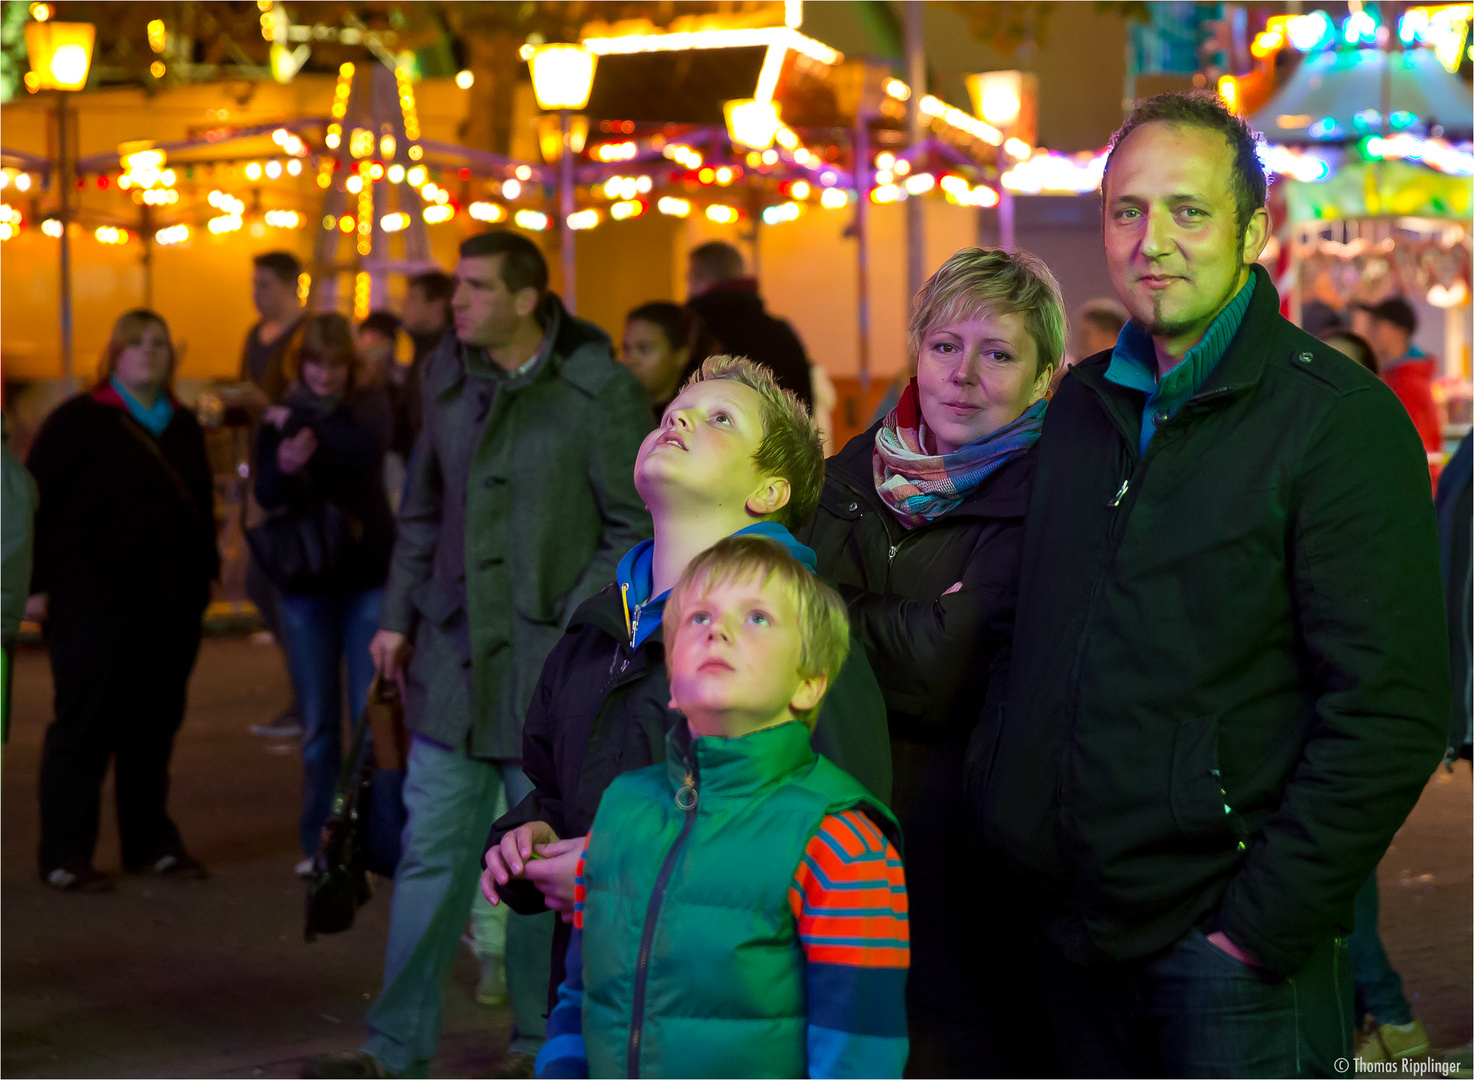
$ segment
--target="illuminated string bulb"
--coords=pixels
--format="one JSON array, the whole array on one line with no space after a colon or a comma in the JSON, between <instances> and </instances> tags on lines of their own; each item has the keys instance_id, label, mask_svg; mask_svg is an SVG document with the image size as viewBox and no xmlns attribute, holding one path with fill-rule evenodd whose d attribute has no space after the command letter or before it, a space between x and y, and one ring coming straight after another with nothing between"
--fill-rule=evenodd
<instances>
[{"instance_id":1,"label":"illuminated string bulb","mask_svg":"<svg viewBox=\"0 0 1474 1080\"><path fill-rule=\"evenodd\" d=\"M356 174L349 176L345 182L345 187L348 192L352 194L356 194L360 193L364 186L362 177Z\"/></svg>"},{"instance_id":2,"label":"illuminated string bulb","mask_svg":"<svg viewBox=\"0 0 1474 1080\"><path fill-rule=\"evenodd\" d=\"M404 67L395 66L395 75L405 134L412 141L420 138L420 127L416 109L412 83L409 73ZM411 158L418 158L413 147L410 154Z\"/></svg>"},{"instance_id":3,"label":"illuminated string bulb","mask_svg":"<svg viewBox=\"0 0 1474 1080\"><path fill-rule=\"evenodd\" d=\"M389 166L386 172L386 176L389 181L396 184L404 182L406 171L402 165L396 163Z\"/></svg>"},{"instance_id":4,"label":"illuminated string bulb","mask_svg":"<svg viewBox=\"0 0 1474 1080\"><path fill-rule=\"evenodd\" d=\"M358 223L357 227L358 235L356 249L359 254L365 256L371 254L374 217L372 186L365 186L358 199Z\"/></svg>"},{"instance_id":5,"label":"illuminated string bulb","mask_svg":"<svg viewBox=\"0 0 1474 1080\"><path fill-rule=\"evenodd\" d=\"M638 153L638 145L632 141L613 143L603 143L593 149L592 155L597 160L607 162L634 159Z\"/></svg>"},{"instance_id":6,"label":"illuminated string bulb","mask_svg":"<svg viewBox=\"0 0 1474 1080\"><path fill-rule=\"evenodd\" d=\"M522 187L521 182L515 179L507 179L501 186L501 193L503 197L508 200L515 200L520 196Z\"/></svg>"},{"instance_id":7,"label":"illuminated string bulb","mask_svg":"<svg viewBox=\"0 0 1474 1080\"><path fill-rule=\"evenodd\" d=\"M244 173L247 179L254 181L261 179L263 171L262 165L258 162L250 162L245 168Z\"/></svg>"},{"instance_id":8,"label":"illuminated string bulb","mask_svg":"<svg viewBox=\"0 0 1474 1080\"><path fill-rule=\"evenodd\" d=\"M267 210L264 215L264 220L266 225L277 228L298 228L303 222L301 216L293 210Z\"/></svg>"},{"instance_id":9,"label":"illuminated string bulb","mask_svg":"<svg viewBox=\"0 0 1474 1080\"><path fill-rule=\"evenodd\" d=\"M62 235L63 229L62 223L57 218L49 218L42 221L41 230L46 236L59 239Z\"/></svg>"},{"instance_id":10,"label":"illuminated string bulb","mask_svg":"<svg viewBox=\"0 0 1474 1080\"><path fill-rule=\"evenodd\" d=\"M379 140L379 150L380 156L386 160L393 160L396 150L396 141L393 135L389 133L385 133Z\"/></svg>"},{"instance_id":11,"label":"illuminated string bulb","mask_svg":"<svg viewBox=\"0 0 1474 1080\"><path fill-rule=\"evenodd\" d=\"M291 158L286 164L286 170L289 175L295 177L300 175L303 167L300 159L296 158Z\"/></svg>"},{"instance_id":12,"label":"illuminated string bulb","mask_svg":"<svg viewBox=\"0 0 1474 1080\"><path fill-rule=\"evenodd\" d=\"M455 210L452 206L445 204L433 204L424 208L422 215L426 222L432 224L442 223L453 219L455 215Z\"/></svg>"},{"instance_id":13,"label":"illuminated string bulb","mask_svg":"<svg viewBox=\"0 0 1474 1080\"><path fill-rule=\"evenodd\" d=\"M22 223L22 216L19 211L7 204L0 204L0 240L7 240L17 235Z\"/></svg>"},{"instance_id":14,"label":"illuminated string bulb","mask_svg":"<svg viewBox=\"0 0 1474 1080\"><path fill-rule=\"evenodd\" d=\"M146 28L148 42L153 52L158 53L164 52L167 44L167 33L165 25L162 19L149 20Z\"/></svg>"},{"instance_id":15,"label":"illuminated string bulb","mask_svg":"<svg viewBox=\"0 0 1474 1080\"><path fill-rule=\"evenodd\" d=\"M360 271L355 275L354 296L354 318L360 320L367 318L370 310L371 283L371 277L369 273Z\"/></svg>"},{"instance_id":16,"label":"illuminated string bulb","mask_svg":"<svg viewBox=\"0 0 1474 1080\"><path fill-rule=\"evenodd\" d=\"M517 210L513 220L516 225L526 230L538 232L547 230L549 224L549 219L547 215L539 211L528 209Z\"/></svg>"},{"instance_id":17,"label":"illuminated string bulb","mask_svg":"<svg viewBox=\"0 0 1474 1080\"><path fill-rule=\"evenodd\" d=\"M659 212L666 215L684 218L690 214L691 206L690 201L671 196L663 196L657 202L657 208Z\"/></svg>"},{"instance_id":18,"label":"illuminated string bulb","mask_svg":"<svg viewBox=\"0 0 1474 1080\"><path fill-rule=\"evenodd\" d=\"M245 205L243 201L223 191L217 189L211 191L207 197L207 201L210 206L219 210L226 215L240 216L244 213Z\"/></svg>"},{"instance_id":19,"label":"illuminated string bulb","mask_svg":"<svg viewBox=\"0 0 1474 1080\"><path fill-rule=\"evenodd\" d=\"M800 208L797 203L791 201L767 207L762 211L762 218L765 224L772 225L794 220L800 215Z\"/></svg>"},{"instance_id":20,"label":"illuminated string bulb","mask_svg":"<svg viewBox=\"0 0 1474 1080\"><path fill-rule=\"evenodd\" d=\"M414 187L419 188L427 182L428 173L424 166L416 165L407 170L406 175L406 179L409 184Z\"/></svg>"},{"instance_id":21,"label":"illuminated string bulb","mask_svg":"<svg viewBox=\"0 0 1474 1080\"><path fill-rule=\"evenodd\" d=\"M668 144L661 150L664 156L691 170L700 168L702 161L702 155L692 148L681 144ZM774 158L776 162L776 153Z\"/></svg>"},{"instance_id":22,"label":"illuminated string bulb","mask_svg":"<svg viewBox=\"0 0 1474 1080\"><path fill-rule=\"evenodd\" d=\"M614 203L610 208L610 215L613 220L619 221L637 217L643 214L645 206L642 202L630 200Z\"/></svg>"},{"instance_id":23,"label":"illuminated string bulb","mask_svg":"<svg viewBox=\"0 0 1474 1080\"><path fill-rule=\"evenodd\" d=\"M309 272L304 271L298 275L297 288L297 296L300 303L306 303L310 295L311 285L311 276Z\"/></svg>"},{"instance_id":24,"label":"illuminated string bulb","mask_svg":"<svg viewBox=\"0 0 1474 1080\"><path fill-rule=\"evenodd\" d=\"M569 228L575 230L586 230L594 227L599 223L600 217L598 211L591 208L568 215L566 222Z\"/></svg>"},{"instance_id":25,"label":"illuminated string bulb","mask_svg":"<svg viewBox=\"0 0 1474 1080\"><path fill-rule=\"evenodd\" d=\"M811 191L810 185L806 181L798 180L791 185L790 191L793 198L801 200L807 198Z\"/></svg>"},{"instance_id":26,"label":"illuminated string bulb","mask_svg":"<svg viewBox=\"0 0 1474 1080\"><path fill-rule=\"evenodd\" d=\"M508 217L506 209L498 204L487 201L478 201L470 204L468 208L468 215L474 220L490 223L500 222Z\"/></svg>"},{"instance_id":27,"label":"illuminated string bulb","mask_svg":"<svg viewBox=\"0 0 1474 1080\"><path fill-rule=\"evenodd\" d=\"M849 200L844 190L832 187L822 190L820 197L821 206L830 209L843 208Z\"/></svg>"},{"instance_id":28,"label":"illuminated string bulb","mask_svg":"<svg viewBox=\"0 0 1474 1080\"><path fill-rule=\"evenodd\" d=\"M530 166L524 164L517 167L515 171L515 175L518 180L525 182L531 179L532 175L532 170Z\"/></svg>"},{"instance_id":29,"label":"illuminated string bulb","mask_svg":"<svg viewBox=\"0 0 1474 1080\"><path fill-rule=\"evenodd\" d=\"M243 227L243 217L238 214L228 214L211 218L207 223L208 230L214 234L221 234L238 230Z\"/></svg>"},{"instance_id":30,"label":"illuminated string bulb","mask_svg":"<svg viewBox=\"0 0 1474 1080\"><path fill-rule=\"evenodd\" d=\"M340 232L344 234L352 233L354 231L356 224L354 217L350 214L341 215L337 220L337 226Z\"/></svg>"},{"instance_id":31,"label":"illuminated string bulb","mask_svg":"<svg viewBox=\"0 0 1474 1080\"><path fill-rule=\"evenodd\" d=\"M139 193L135 193L135 199L141 199L144 204L153 206L172 205L178 202L179 196L177 191L166 189L149 189Z\"/></svg>"},{"instance_id":32,"label":"illuminated string bulb","mask_svg":"<svg viewBox=\"0 0 1474 1080\"><path fill-rule=\"evenodd\" d=\"M155 234L154 239L156 243L165 246L170 246L182 243L188 240L190 236L190 228L185 224L181 223L159 229Z\"/></svg>"},{"instance_id":33,"label":"illuminated string bulb","mask_svg":"<svg viewBox=\"0 0 1474 1080\"><path fill-rule=\"evenodd\" d=\"M370 180L376 181L383 178L385 171L383 165L378 162L372 162L369 166L368 173Z\"/></svg>"},{"instance_id":34,"label":"illuminated string bulb","mask_svg":"<svg viewBox=\"0 0 1474 1080\"><path fill-rule=\"evenodd\" d=\"M356 127L351 133L349 143L351 157L362 159L370 156L374 153L375 141L372 131Z\"/></svg>"},{"instance_id":35,"label":"illuminated string bulb","mask_svg":"<svg viewBox=\"0 0 1474 1080\"><path fill-rule=\"evenodd\" d=\"M325 134L324 140L325 146L329 149L336 149L340 146L341 140L341 125L335 123L330 124Z\"/></svg>"},{"instance_id":36,"label":"illuminated string bulb","mask_svg":"<svg viewBox=\"0 0 1474 1080\"><path fill-rule=\"evenodd\" d=\"M712 204L707 207L705 212L708 219L719 224L729 224L735 222L739 216L737 210L732 207L721 204Z\"/></svg>"},{"instance_id":37,"label":"illuminated string bulb","mask_svg":"<svg viewBox=\"0 0 1474 1080\"><path fill-rule=\"evenodd\" d=\"M402 211L387 214L380 219L380 228L387 233L394 233L402 231L408 227L410 223L409 215Z\"/></svg>"}]
</instances>

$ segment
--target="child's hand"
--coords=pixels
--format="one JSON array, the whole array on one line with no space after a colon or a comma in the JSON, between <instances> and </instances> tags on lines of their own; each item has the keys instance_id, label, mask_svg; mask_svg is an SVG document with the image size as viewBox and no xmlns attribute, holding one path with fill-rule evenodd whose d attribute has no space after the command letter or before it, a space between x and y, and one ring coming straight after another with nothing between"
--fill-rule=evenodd
<instances>
[{"instance_id":1,"label":"child's hand","mask_svg":"<svg viewBox=\"0 0 1474 1080\"><path fill-rule=\"evenodd\" d=\"M534 820L506 834L500 843L487 851L485 858L485 871L480 882L483 894L493 906L500 902L497 886L506 884L514 877L523 877L527 860L534 857L536 847L557 842L559 838L549 823Z\"/></svg>"},{"instance_id":2,"label":"child's hand","mask_svg":"<svg viewBox=\"0 0 1474 1080\"><path fill-rule=\"evenodd\" d=\"M535 854L541 857L527 864L524 876L541 891L548 909L570 915L574 908L574 889L578 862L584 850L586 837L576 837L538 845Z\"/></svg>"}]
</instances>

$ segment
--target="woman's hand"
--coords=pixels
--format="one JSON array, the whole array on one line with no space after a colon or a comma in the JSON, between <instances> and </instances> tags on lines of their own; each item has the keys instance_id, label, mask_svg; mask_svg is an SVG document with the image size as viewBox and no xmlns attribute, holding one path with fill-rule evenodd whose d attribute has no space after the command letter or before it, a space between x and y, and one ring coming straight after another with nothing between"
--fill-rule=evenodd
<instances>
[{"instance_id":1,"label":"woman's hand","mask_svg":"<svg viewBox=\"0 0 1474 1080\"><path fill-rule=\"evenodd\" d=\"M488 850L484 859L485 871L482 876L481 885L483 894L494 906L500 902L497 886L508 884L513 877L523 877L528 860L535 860L535 852L538 845L552 844L558 841L557 833L548 823L535 820L519 827L506 834L499 843Z\"/></svg>"},{"instance_id":2,"label":"woman's hand","mask_svg":"<svg viewBox=\"0 0 1474 1080\"><path fill-rule=\"evenodd\" d=\"M574 892L578 863L584 850L586 838L581 836L539 845L536 850L542 858L527 863L523 875L536 886L543 895L546 906L551 910L560 912L565 922L571 922L574 909Z\"/></svg>"},{"instance_id":3,"label":"woman's hand","mask_svg":"<svg viewBox=\"0 0 1474 1080\"><path fill-rule=\"evenodd\" d=\"M318 445L317 439L311 428L303 428L295 436L285 439L279 444L277 452L277 463L282 472L293 476L303 469L314 453Z\"/></svg>"}]
</instances>

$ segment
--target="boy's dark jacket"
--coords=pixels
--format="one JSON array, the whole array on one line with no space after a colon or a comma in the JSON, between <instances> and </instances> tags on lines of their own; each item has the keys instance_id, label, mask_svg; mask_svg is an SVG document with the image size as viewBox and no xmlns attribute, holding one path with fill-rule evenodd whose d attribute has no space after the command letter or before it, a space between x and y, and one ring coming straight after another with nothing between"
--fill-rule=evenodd
<instances>
[{"instance_id":1,"label":"boy's dark jacket","mask_svg":"<svg viewBox=\"0 0 1474 1080\"><path fill-rule=\"evenodd\" d=\"M1282 318L1269 276L1256 265L1257 285L1241 327L1202 389L1158 429L1143 457L1138 451L1144 395L1105 380L1110 352L1083 360L1065 377L1046 414L1028 515L1006 700L984 714L968 756L969 788L987 841L1043 881L1067 914L1055 923L1056 942L1081 961L1136 958L1167 947L1195 926L1220 925L1229 938L1277 974L1293 974L1321 941L1350 929L1352 900L1410 810L1443 751L1449 713L1447 656L1435 524L1422 445L1399 401L1374 376Z\"/></svg>"},{"instance_id":2,"label":"boy's dark jacket","mask_svg":"<svg viewBox=\"0 0 1474 1080\"><path fill-rule=\"evenodd\" d=\"M488 847L522 824L536 820L547 821L562 838L588 833L606 787L619 774L664 761L666 735L679 716L668 708L670 691L665 667L662 626L631 651L619 586L613 584L577 608L564 634L547 659L523 728L523 768L535 789L493 825ZM825 698L812 740L814 748L857 778L877 799L890 802L891 770L884 700L862 649L855 643L839 676ZM543 910L542 896L529 882L516 882L504 892L514 910L528 914ZM568 929L559 919L555 936L553 986L561 982L563 949Z\"/></svg>"}]
</instances>

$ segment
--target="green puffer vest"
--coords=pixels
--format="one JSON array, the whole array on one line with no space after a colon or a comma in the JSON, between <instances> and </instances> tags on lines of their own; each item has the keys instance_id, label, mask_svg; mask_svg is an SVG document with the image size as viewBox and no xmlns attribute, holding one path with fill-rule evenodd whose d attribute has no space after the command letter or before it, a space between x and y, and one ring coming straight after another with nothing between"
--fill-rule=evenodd
<instances>
[{"instance_id":1,"label":"green puffer vest","mask_svg":"<svg viewBox=\"0 0 1474 1080\"><path fill-rule=\"evenodd\" d=\"M692 737L683 721L667 736L667 762L618 776L604 794L593 826L584 871L583 953L585 990L583 1028L591 1077L798 1077L807 1076L805 964L787 891L807 845L827 815L860 806L899 848L899 828L891 814L848 774L813 752L805 725L795 721L735 739Z\"/></svg>"}]
</instances>

